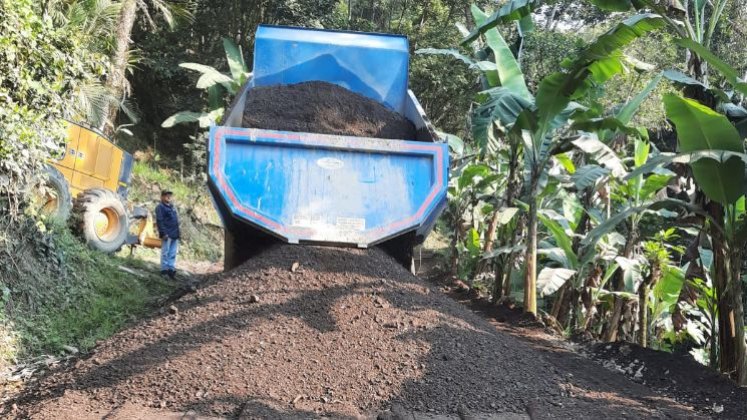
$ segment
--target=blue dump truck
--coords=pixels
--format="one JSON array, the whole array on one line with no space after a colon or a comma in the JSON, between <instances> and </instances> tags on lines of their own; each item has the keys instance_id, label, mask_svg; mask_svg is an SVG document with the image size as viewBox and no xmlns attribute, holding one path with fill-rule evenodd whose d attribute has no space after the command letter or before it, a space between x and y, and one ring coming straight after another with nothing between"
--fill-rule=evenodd
<instances>
[{"instance_id":1,"label":"blue dump truck","mask_svg":"<svg viewBox=\"0 0 747 420\"><path fill-rule=\"evenodd\" d=\"M438 137L413 93L408 90L409 47L407 38L401 36L260 25L256 31L252 76L237 95L220 124L211 128L209 139L209 188L225 228L225 269L234 268L275 241L291 243L359 247L380 246L410 270L413 266L413 247L424 241L446 204L448 177L448 147ZM416 137L398 140L321 134L310 132L292 132L242 127L245 104L256 88L279 85L291 85L311 81L329 82L373 100L398 113L415 125Z\"/></svg>"}]
</instances>

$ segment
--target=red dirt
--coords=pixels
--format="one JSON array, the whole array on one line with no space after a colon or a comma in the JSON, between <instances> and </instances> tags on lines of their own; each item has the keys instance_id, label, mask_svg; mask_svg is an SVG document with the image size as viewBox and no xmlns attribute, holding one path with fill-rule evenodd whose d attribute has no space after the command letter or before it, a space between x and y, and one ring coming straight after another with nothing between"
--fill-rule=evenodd
<instances>
[{"instance_id":1,"label":"red dirt","mask_svg":"<svg viewBox=\"0 0 747 420\"><path fill-rule=\"evenodd\" d=\"M355 93L337 85L324 82L306 82L300 84L259 87L252 89L247 97L243 119L243 126L248 127L275 130L405 140L416 140L416 133L414 125L404 117L373 100Z\"/></svg>"},{"instance_id":2,"label":"red dirt","mask_svg":"<svg viewBox=\"0 0 747 420\"><path fill-rule=\"evenodd\" d=\"M385 418L453 418L473 415L509 419L601 418L700 418L694 411L573 353L561 343L542 348L502 330L409 273L379 249L369 251L280 245L270 248L235 271L214 276L194 294L184 297L169 311L129 328L101 344L89 358L46 376L16 400L17 410L5 406L5 415L36 418L100 418L106 414L150 410L143 416L168 416L192 410L202 415L242 418L376 417ZM293 262L300 262L300 268L292 272Z\"/></svg>"}]
</instances>

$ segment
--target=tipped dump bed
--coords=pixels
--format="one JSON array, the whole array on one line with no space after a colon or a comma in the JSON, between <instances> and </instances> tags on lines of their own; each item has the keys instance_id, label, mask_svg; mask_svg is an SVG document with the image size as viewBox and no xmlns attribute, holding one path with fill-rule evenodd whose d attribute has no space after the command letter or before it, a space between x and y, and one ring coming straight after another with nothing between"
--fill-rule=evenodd
<instances>
[{"instance_id":1,"label":"tipped dump bed","mask_svg":"<svg viewBox=\"0 0 747 420\"><path fill-rule=\"evenodd\" d=\"M223 125L211 127L209 154L209 185L226 228L226 256L228 268L242 261L230 256L245 254L263 233L291 243L312 243L366 247L384 242L411 256L412 246L425 238L445 205L448 176L448 150L446 144L433 142L437 138L415 97L407 88L407 39L398 36L260 26L257 32L253 78L244 86L229 110ZM336 84L359 94L373 99L404 116L416 126L416 141L410 141L270 130L241 127L246 100L255 86L302 83L307 81L322 81Z\"/></svg>"}]
</instances>

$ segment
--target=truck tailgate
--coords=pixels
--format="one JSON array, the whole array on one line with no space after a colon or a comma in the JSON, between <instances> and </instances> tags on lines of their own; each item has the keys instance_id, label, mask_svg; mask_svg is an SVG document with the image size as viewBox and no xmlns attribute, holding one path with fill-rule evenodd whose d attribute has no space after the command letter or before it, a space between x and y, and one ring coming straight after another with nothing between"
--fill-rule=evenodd
<instances>
[{"instance_id":1,"label":"truck tailgate","mask_svg":"<svg viewBox=\"0 0 747 420\"><path fill-rule=\"evenodd\" d=\"M429 229L446 201L448 166L448 149L444 144L325 135L218 126L210 129L209 180L233 215L290 243L313 242L367 247L408 231Z\"/></svg>"}]
</instances>

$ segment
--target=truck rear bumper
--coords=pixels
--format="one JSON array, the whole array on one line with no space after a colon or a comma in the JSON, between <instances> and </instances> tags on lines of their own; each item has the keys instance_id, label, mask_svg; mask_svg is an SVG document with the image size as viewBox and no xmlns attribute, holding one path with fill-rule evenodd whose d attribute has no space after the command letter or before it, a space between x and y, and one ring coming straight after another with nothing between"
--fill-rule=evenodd
<instances>
[{"instance_id":1,"label":"truck rear bumper","mask_svg":"<svg viewBox=\"0 0 747 420\"><path fill-rule=\"evenodd\" d=\"M445 144L337 136L218 126L211 129L209 151L209 183L225 225L233 225L237 220L291 243L303 242L368 247L409 232L415 232L418 239L425 237L445 205L448 180L448 150Z\"/></svg>"}]
</instances>

